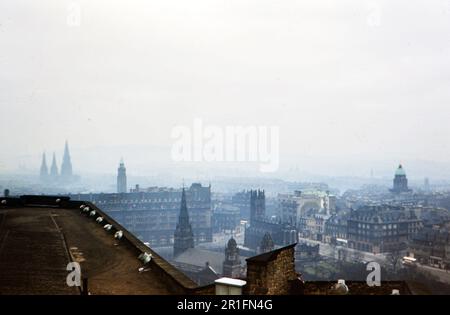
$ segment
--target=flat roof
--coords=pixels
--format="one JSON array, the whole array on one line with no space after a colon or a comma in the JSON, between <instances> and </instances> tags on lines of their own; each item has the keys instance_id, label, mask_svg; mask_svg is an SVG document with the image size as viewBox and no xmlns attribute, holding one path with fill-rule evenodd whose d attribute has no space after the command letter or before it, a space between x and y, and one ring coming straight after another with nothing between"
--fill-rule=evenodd
<instances>
[{"instance_id":1,"label":"flat roof","mask_svg":"<svg viewBox=\"0 0 450 315\"><path fill-rule=\"evenodd\" d=\"M108 232L90 216L80 213L79 208L69 208L49 206L16 206L8 207L1 205L0 210L0 294L80 294L80 288L66 285L66 279L70 271L66 270L67 264L72 261L80 262L82 277L88 277L89 294L178 294L186 288L193 288L195 284L151 250L146 250L154 256L153 262L158 265L149 264L143 271L138 269L144 266L138 257L145 245L141 245L124 229L124 237L120 240L114 239L114 232ZM107 223L123 228L108 217ZM176 281L163 281L167 275Z\"/></svg>"}]
</instances>

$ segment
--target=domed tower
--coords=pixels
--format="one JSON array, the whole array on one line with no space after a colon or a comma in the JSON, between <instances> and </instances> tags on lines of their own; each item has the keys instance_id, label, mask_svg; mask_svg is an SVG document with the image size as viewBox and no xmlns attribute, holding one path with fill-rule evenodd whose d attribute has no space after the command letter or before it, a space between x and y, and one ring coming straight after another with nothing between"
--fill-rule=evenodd
<instances>
[{"instance_id":1,"label":"domed tower","mask_svg":"<svg viewBox=\"0 0 450 315\"><path fill-rule=\"evenodd\" d=\"M268 252L274 250L274 243L270 233L265 233L265 234L262 239L260 246L260 253L263 253Z\"/></svg>"},{"instance_id":2,"label":"domed tower","mask_svg":"<svg viewBox=\"0 0 450 315\"><path fill-rule=\"evenodd\" d=\"M234 278L240 277L241 273L241 262L239 256L239 250L236 241L232 236L228 242L225 248L225 259L223 263L223 276Z\"/></svg>"},{"instance_id":3,"label":"domed tower","mask_svg":"<svg viewBox=\"0 0 450 315\"><path fill-rule=\"evenodd\" d=\"M405 171L401 164L400 164L395 173L395 176L393 182L393 187L390 192L397 193L401 193L408 192L412 191L408 188L408 182Z\"/></svg>"}]
</instances>

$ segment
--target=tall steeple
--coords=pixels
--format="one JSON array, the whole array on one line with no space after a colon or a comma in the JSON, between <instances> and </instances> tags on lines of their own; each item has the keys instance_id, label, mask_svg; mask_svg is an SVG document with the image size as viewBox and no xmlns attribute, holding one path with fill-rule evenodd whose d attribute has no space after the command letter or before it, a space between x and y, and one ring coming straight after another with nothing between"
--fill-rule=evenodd
<instances>
[{"instance_id":1,"label":"tall steeple","mask_svg":"<svg viewBox=\"0 0 450 315\"><path fill-rule=\"evenodd\" d=\"M184 186L182 192L180 213L179 216L178 221L174 235L174 258L180 254L190 248L194 248L194 237L191 225L189 221L189 217L186 200L186 196Z\"/></svg>"},{"instance_id":2,"label":"tall steeple","mask_svg":"<svg viewBox=\"0 0 450 315\"><path fill-rule=\"evenodd\" d=\"M47 180L48 178L48 169L46 161L46 156L45 151L42 156L42 161L40 169L40 179L43 180Z\"/></svg>"},{"instance_id":3,"label":"tall steeple","mask_svg":"<svg viewBox=\"0 0 450 315\"><path fill-rule=\"evenodd\" d=\"M127 186L126 167L125 169L123 158L122 158L119 165L117 179L117 192L120 193L126 193L127 191Z\"/></svg>"},{"instance_id":4,"label":"tall steeple","mask_svg":"<svg viewBox=\"0 0 450 315\"><path fill-rule=\"evenodd\" d=\"M68 144L67 140L66 139L65 146L65 147L63 159L61 167L61 177L66 180L69 180L72 176L72 166L71 161Z\"/></svg>"},{"instance_id":5,"label":"tall steeple","mask_svg":"<svg viewBox=\"0 0 450 315\"><path fill-rule=\"evenodd\" d=\"M58 169L56 161L55 153L53 153L52 164L51 163L50 176L53 178L51 179L55 179L57 178L59 174L58 173Z\"/></svg>"}]
</instances>

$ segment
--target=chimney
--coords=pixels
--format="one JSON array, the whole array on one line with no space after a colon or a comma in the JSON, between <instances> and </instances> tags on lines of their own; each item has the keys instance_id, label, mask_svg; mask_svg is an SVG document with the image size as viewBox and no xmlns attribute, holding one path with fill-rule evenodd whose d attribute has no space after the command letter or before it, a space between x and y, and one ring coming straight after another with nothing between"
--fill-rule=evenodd
<instances>
[{"instance_id":1,"label":"chimney","mask_svg":"<svg viewBox=\"0 0 450 315\"><path fill-rule=\"evenodd\" d=\"M215 289L216 295L242 295L243 288L246 284L246 281L242 280L224 277L219 279L215 280Z\"/></svg>"}]
</instances>

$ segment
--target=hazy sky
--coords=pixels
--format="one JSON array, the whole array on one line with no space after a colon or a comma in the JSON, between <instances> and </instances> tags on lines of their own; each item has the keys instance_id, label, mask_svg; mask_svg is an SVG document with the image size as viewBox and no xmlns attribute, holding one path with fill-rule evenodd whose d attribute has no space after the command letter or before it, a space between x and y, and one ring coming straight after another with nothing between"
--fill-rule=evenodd
<instances>
[{"instance_id":1,"label":"hazy sky","mask_svg":"<svg viewBox=\"0 0 450 315\"><path fill-rule=\"evenodd\" d=\"M450 0L429 1L291 0L188 0L88 0L82 1L36 0L1 0L0 6L0 129L2 148L0 152L0 170L15 169L21 156L32 167L38 167L41 151L62 151L64 140L68 139L74 151L97 147L134 146L171 146L170 134L173 127L180 124L191 126L195 118L201 118L206 124L225 125L275 125L280 127L280 153L288 165L300 164L303 158L342 161L344 165L350 160L383 160L394 165L400 161L419 160L450 162ZM79 26L73 24L78 6L81 13ZM115 165L120 157L111 157ZM84 167L97 168L84 162Z\"/></svg>"}]
</instances>

